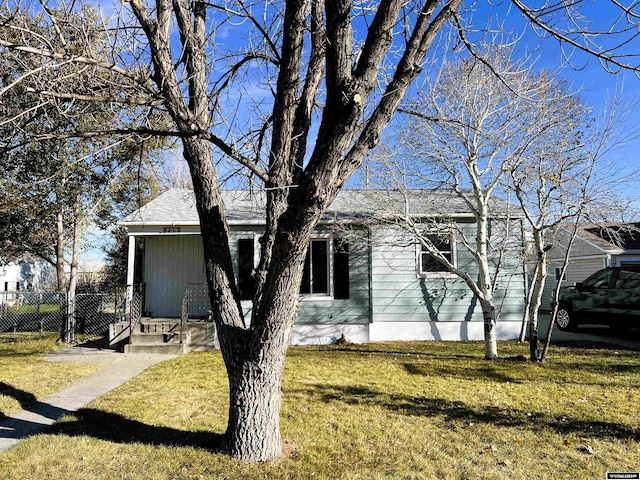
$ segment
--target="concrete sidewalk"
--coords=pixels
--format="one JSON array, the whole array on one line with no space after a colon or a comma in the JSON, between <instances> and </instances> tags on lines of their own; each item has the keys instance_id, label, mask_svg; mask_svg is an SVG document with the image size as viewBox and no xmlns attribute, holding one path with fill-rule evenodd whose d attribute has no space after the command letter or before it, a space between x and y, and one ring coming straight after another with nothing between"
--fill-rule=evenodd
<instances>
[{"instance_id":1,"label":"concrete sidewalk","mask_svg":"<svg viewBox=\"0 0 640 480\"><path fill-rule=\"evenodd\" d=\"M82 363L94 363L107 364L105 368L50 395L33 405L13 415L0 419L0 452L10 448L22 440L41 431L45 427L51 425L64 415L72 413L83 407L98 397L112 390L138 375L150 366L163 361L176 358L176 355L156 354L124 354L108 350L100 350L78 347L73 347L47 355L46 359L50 361L72 361Z\"/></svg>"}]
</instances>

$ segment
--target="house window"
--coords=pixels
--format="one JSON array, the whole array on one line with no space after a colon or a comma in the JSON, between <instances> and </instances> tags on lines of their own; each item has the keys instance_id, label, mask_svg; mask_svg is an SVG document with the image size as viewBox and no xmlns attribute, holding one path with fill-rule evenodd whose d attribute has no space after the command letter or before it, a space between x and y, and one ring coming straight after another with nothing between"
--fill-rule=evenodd
<instances>
[{"instance_id":1,"label":"house window","mask_svg":"<svg viewBox=\"0 0 640 480\"><path fill-rule=\"evenodd\" d=\"M303 276L300 291L301 294L320 294L329 295L329 239L320 239L310 241L306 257L305 256Z\"/></svg>"},{"instance_id":2,"label":"house window","mask_svg":"<svg viewBox=\"0 0 640 480\"><path fill-rule=\"evenodd\" d=\"M562 268L560 267L555 267L554 271L555 277L555 281L560 281L562 270ZM565 271L563 276L562 274L562 281L566 281L567 279L566 271Z\"/></svg>"},{"instance_id":3,"label":"house window","mask_svg":"<svg viewBox=\"0 0 640 480\"><path fill-rule=\"evenodd\" d=\"M238 240L238 287L241 300L249 300L254 298L256 288L254 273L254 242L253 238L243 238Z\"/></svg>"},{"instance_id":4,"label":"house window","mask_svg":"<svg viewBox=\"0 0 640 480\"><path fill-rule=\"evenodd\" d=\"M304 262L303 276L300 289L300 293L304 295L331 296L335 299L348 299L350 294L349 289L349 244L345 240L337 238L332 239L326 238L320 239L311 239Z\"/></svg>"},{"instance_id":5,"label":"house window","mask_svg":"<svg viewBox=\"0 0 640 480\"><path fill-rule=\"evenodd\" d=\"M425 239L429 241L442 256L448 260L454 267L456 263L454 245L451 232L434 232L426 234ZM424 274L448 272L447 268L443 265L428 251L420 243L419 248L419 273Z\"/></svg>"}]
</instances>

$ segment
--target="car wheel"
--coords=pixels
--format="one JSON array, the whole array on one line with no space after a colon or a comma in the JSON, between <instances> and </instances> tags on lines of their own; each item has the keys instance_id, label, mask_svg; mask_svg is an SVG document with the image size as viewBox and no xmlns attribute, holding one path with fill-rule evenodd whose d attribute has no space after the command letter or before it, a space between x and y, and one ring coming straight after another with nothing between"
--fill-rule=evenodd
<instances>
[{"instance_id":1,"label":"car wheel","mask_svg":"<svg viewBox=\"0 0 640 480\"><path fill-rule=\"evenodd\" d=\"M575 330L576 324L573 311L565 305L561 305L557 312L556 319L556 323L557 327L561 330L566 331Z\"/></svg>"}]
</instances>

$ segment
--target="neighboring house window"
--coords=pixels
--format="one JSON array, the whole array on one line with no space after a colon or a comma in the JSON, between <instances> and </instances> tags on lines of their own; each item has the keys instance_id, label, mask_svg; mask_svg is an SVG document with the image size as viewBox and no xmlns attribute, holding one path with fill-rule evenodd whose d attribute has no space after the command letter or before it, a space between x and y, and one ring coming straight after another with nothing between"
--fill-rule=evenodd
<instances>
[{"instance_id":1,"label":"neighboring house window","mask_svg":"<svg viewBox=\"0 0 640 480\"><path fill-rule=\"evenodd\" d=\"M238 240L238 267L238 287L241 300L248 300L253 299L256 289L254 274L254 242L253 238L243 238Z\"/></svg>"},{"instance_id":2,"label":"neighboring house window","mask_svg":"<svg viewBox=\"0 0 640 480\"><path fill-rule=\"evenodd\" d=\"M434 246L452 265L456 266L455 250L451 232L434 232L427 234L425 238L429 240ZM420 244L419 253L419 273L424 274L448 272L445 266L438 262L435 257Z\"/></svg>"},{"instance_id":3,"label":"neighboring house window","mask_svg":"<svg viewBox=\"0 0 640 480\"><path fill-rule=\"evenodd\" d=\"M561 274L562 272L562 268L560 267L555 267L554 271L555 273L555 279L556 281L560 281ZM565 270L564 275L562 275L562 281L566 281L567 279L566 272Z\"/></svg>"}]
</instances>

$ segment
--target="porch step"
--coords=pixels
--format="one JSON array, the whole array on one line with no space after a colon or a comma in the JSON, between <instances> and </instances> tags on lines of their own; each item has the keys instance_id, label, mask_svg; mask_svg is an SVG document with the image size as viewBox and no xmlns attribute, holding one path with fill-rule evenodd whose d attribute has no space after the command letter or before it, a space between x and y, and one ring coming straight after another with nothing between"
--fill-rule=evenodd
<instances>
[{"instance_id":1,"label":"porch step","mask_svg":"<svg viewBox=\"0 0 640 480\"><path fill-rule=\"evenodd\" d=\"M139 354L175 354L179 355L187 352L188 348L187 344L182 344L164 343L162 344L126 344L124 347L124 353Z\"/></svg>"},{"instance_id":2,"label":"porch step","mask_svg":"<svg viewBox=\"0 0 640 480\"><path fill-rule=\"evenodd\" d=\"M189 351L190 335L188 331L184 331L180 334L180 324L174 321L159 321L146 319L142 319L130 336L130 343L124 346L124 353L142 353L146 354L153 353L180 354Z\"/></svg>"},{"instance_id":3,"label":"porch step","mask_svg":"<svg viewBox=\"0 0 640 480\"><path fill-rule=\"evenodd\" d=\"M157 333L172 332L179 331L180 328L179 323L168 321L146 321L142 320L138 325L138 332L143 333Z\"/></svg>"},{"instance_id":4,"label":"porch step","mask_svg":"<svg viewBox=\"0 0 640 480\"><path fill-rule=\"evenodd\" d=\"M188 332L183 332L181 335L179 331L170 331L168 332L134 332L131 338L131 344L141 344L148 345L170 343L190 343L190 336Z\"/></svg>"}]
</instances>

